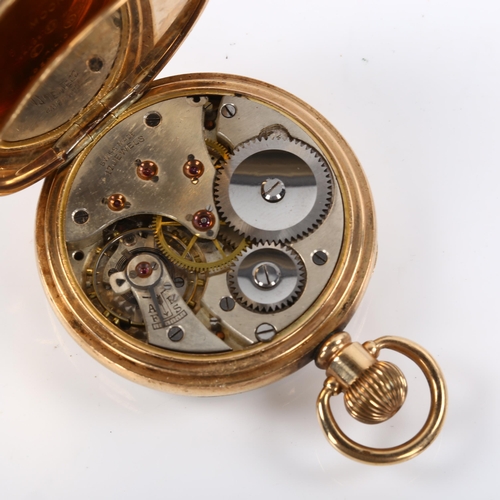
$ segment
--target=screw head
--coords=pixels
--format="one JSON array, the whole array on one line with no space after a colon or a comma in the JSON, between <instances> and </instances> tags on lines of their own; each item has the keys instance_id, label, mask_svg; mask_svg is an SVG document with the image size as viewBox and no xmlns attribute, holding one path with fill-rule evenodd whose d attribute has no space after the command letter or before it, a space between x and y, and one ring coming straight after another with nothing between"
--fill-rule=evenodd
<instances>
[{"instance_id":1,"label":"screw head","mask_svg":"<svg viewBox=\"0 0 500 500\"><path fill-rule=\"evenodd\" d=\"M121 241L122 241L124 245L129 246L135 245L137 242L136 236L133 234L128 234L130 235L126 235Z\"/></svg>"},{"instance_id":2,"label":"screw head","mask_svg":"<svg viewBox=\"0 0 500 500\"><path fill-rule=\"evenodd\" d=\"M177 288L181 288L184 286L185 282L185 280L181 277L175 277L173 280L174 284Z\"/></svg>"},{"instance_id":3,"label":"screw head","mask_svg":"<svg viewBox=\"0 0 500 500\"><path fill-rule=\"evenodd\" d=\"M312 260L315 265L321 266L325 265L328 261L329 258L328 255L325 251L321 250L317 250L313 253L312 258Z\"/></svg>"},{"instance_id":4,"label":"screw head","mask_svg":"<svg viewBox=\"0 0 500 500\"><path fill-rule=\"evenodd\" d=\"M73 213L73 220L76 224L81 225L85 224L89 219L89 214L86 210L82 209L78 210Z\"/></svg>"},{"instance_id":5,"label":"screw head","mask_svg":"<svg viewBox=\"0 0 500 500\"><path fill-rule=\"evenodd\" d=\"M268 342L272 340L275 336L277 332L276 328L272 325L268 323L261 323L255 330L255 334L258 340L262 342Z\"/></svg>"},{"instance_id":6,"label":"screw head","mask_svg":"<svg viewBox=\"0 0 500 500\"><path fill-rule=\"evenodd\" d=\"M87 60L87 65L91 72L97 73L100 72L103 67L104 63L102 59L98 56L94 56Z\"/></svg>"},{"instance_id":7,"label":"screw head","mask_svg":"<svg viewBox=\"0 0 500 500\"><path fill-rule=\"evenodd\" d=\"M261 192L262 198L266 201L270 203L275 203L280 201L285 197L286 191L285 184L280 179L276 178L269 178L264 181L261 186Z\"/></svg>"},{"instance_id":8,"label":"screw head","mask_svg":"<svg viewBox=\"0 0 500 500\"><path fill-rule=\"evenodd\" d=\"M222 116L226 118L232 118L236 115L237 111L237 109L235 105L231 103L227 103L222 106L221 111Z\"/></svg>"},{"instance_id":9,"label":"screw head","mask_svg":"<svg viewBox=\"0 0 500 500\"><path fill-rule=\"evenodd\" d=\"M252 272L254 283L258 288L265 289L270 289L275 287L279 283L281 276L281 269L275 264L271 262L264 262L255 266Z\"/></svg>"},{"instance_id":10,"label":"screw head","mask_svg":"<svg viewBox=\"0 0 500 500\"><path fill-rule=\"evenodd\" d=\"M151 111L153 112L148 113L145 118L144 120L146 125L149 127L153 128L158 126L161 122L162 119L161 114L155 111Z\"/></svg>"},{"instance_id":11,"label":"screw head","mask_svg":"<svg viewBox=\"0 0 500 500\"><path fill-rule=\"evenodd\" d=\"M222 310L226 312L232 311L233 310L235 306L235 302L233 298L228 296L221 298L219 305Z\"/></svg>"},{"instance_id":12,"label":"screw head","mask_svg":"<svg viewBox=\"0 0 500 500\"><path fill-rule=\"evenodd\" d=\"M181 326L172 326L168 331L168 337L171 341L176 342L177 342L181 341L184 335L184 332Z\"/></svg>"}]
</instances>

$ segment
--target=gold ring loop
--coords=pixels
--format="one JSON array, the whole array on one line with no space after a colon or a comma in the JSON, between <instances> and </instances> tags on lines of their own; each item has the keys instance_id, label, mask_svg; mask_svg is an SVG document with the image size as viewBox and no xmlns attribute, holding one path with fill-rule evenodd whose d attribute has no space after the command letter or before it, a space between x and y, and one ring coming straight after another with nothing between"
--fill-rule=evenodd
<instances>
[{"instance_id":1,"label":"gold ring loop","mask_svg":"<svg viewBox=\"0 0 500 500\"><path fill-rule=\"evenodd\" d=\"M331 384L326 384L318 398L317 405L318 417L325 433L331 445L341 453L355 460L370 464L383 465L399 463L410 459L421 453L437 436L442 426L446 412L447 402L446 387L443 376L437 364L427 351L411 341L398 337L386 336L373 341L378 349L390 349L406 356L414 362L423 372L430 388L431 400L429 415L421 430L411 439L400 445L388 448L379 449L364 446L352 440L343 433L333 416L329 403L330 398L336 394Z\"/></svg>"}]
</instances>

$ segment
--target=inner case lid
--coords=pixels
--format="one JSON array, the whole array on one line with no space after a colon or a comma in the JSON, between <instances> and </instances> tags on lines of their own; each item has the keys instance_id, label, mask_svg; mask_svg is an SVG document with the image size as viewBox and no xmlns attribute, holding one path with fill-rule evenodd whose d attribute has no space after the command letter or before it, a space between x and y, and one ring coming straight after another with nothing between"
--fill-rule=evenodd
<instances>
[{"instance_id":1,"label":"inner case lid","mask_svg":"<svg viewBox=\"0 0 500 500\"><path fill-rule=\"evenodd\" d=\"M149 84L174 54L200 15L208 0L6 0L0 4L0 66L4 75L0 80L0 195L9 194L27 187L70 160L91 142L108 116L116 116L143 95Z\"/></svg>"}]
</instances>

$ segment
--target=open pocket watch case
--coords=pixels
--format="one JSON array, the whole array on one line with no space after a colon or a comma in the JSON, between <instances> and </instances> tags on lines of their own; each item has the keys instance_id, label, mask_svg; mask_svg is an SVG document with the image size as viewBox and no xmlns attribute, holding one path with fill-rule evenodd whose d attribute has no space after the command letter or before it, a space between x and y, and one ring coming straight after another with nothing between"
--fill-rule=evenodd
<instances>
[{"instance_id":1,"label":"open pocket watch case","mask_svg":"<svg viewBox=\"0 0 500 500\"><path fill-rule=\"evenodd\" d=\"M368 463L395 463L414 457L433 441L441 427L447 406L444 380L433 358L415 343L396 337L385 337L363 344L353 343L344 329L359 304L375 264L376 252L374 209L369 187L357 159L340 134L318 112L287 92L253 79L221 74L191 74L153 81L188 33L206 4L203 0L51 1L11 0L0 5L0 60L8 75L0 81L0 194L12 194L46 177L38 207L36 243L41 276L52 305L69 332L87 352L118 374L153 388L189 395L224 395L253 389L275 381L314 360L328 375L316 405L320 422L330 443L345 455ZM365 423L383 422L395 414L405 401L407 386L403 373L393 364L376 359L384 347L405 354L422 369L432 394L429 415L420 433L400 446L382 449L368 448L353 441L341 431L328 404L331 397L343 393L350 415Z\"/></svg>"}]
</instances>

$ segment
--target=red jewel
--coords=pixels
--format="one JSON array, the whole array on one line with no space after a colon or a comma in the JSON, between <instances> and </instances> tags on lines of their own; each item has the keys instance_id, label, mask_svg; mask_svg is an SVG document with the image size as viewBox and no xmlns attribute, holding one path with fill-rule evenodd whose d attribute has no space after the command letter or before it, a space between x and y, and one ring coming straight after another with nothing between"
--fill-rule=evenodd
<instances>
[{"instance_id":1,"label":"red jewel","mask_svg":"<svg viewBox=\"0 0 500 500\"><path fill-rule=\"evenodd\" d=\"M193 176L199 176L201 171L201 170L197 165L193 165L189 167L189 173Z\"/></svg>"},{"instance_id":2,"label":"red jewel","mask_svg":"<svg viewBox=\"0 0 500 500\"><path fill-rule=\"evenodd\" d=\"M204 171L204 167L203 163L198 160L190 157L183 167L183 171L185 176L193 180L197 179L203 175Z\"/></svg>"},{"instance_id":3,"label":"red jewel","mask_svg":"<svg viewBox=\"0 0 500 500\"><path fill-rule=\"evenodd\" d=\"M158 166L152 161L146 160L148 161L143 161L138 165L137 170L137 174L141 179L146 180L150 180L154 178L158 173Z\"/></svg>"},{"instance_id":4,"label":"red jewel","mask_svg":"<svg viewBox=\"0 0 500 500\"><path fill-rule=\"evenodd\" d=\"M206 231L210 229L215 225L216 219L212 211L204 210L200 210L193 215L193 226L200 231Z\"/></svg>"},{"instance_id":5,"label":"red jewel","mask_svg":"<svg viewBox=\"0 0 500 500\"><path fill-rule=\"evenodd\" d=\"M151 264L148 262L140 262L136 267L136 272L138 276L144 278L148 277L152 274L153 270Z\"/></svg>"},{"instance_id":6,"label":"red jewel","mask_svg":"<svg viewBox=\"0 0 500 500\"><path fill-rule=\"evenodd\" d=\"M109 197L107 201L108 207L109 208L114 211L120 211L125 208L126 204L126 198L121 194L114 194Z\"/></svg>"}]
</instances>

